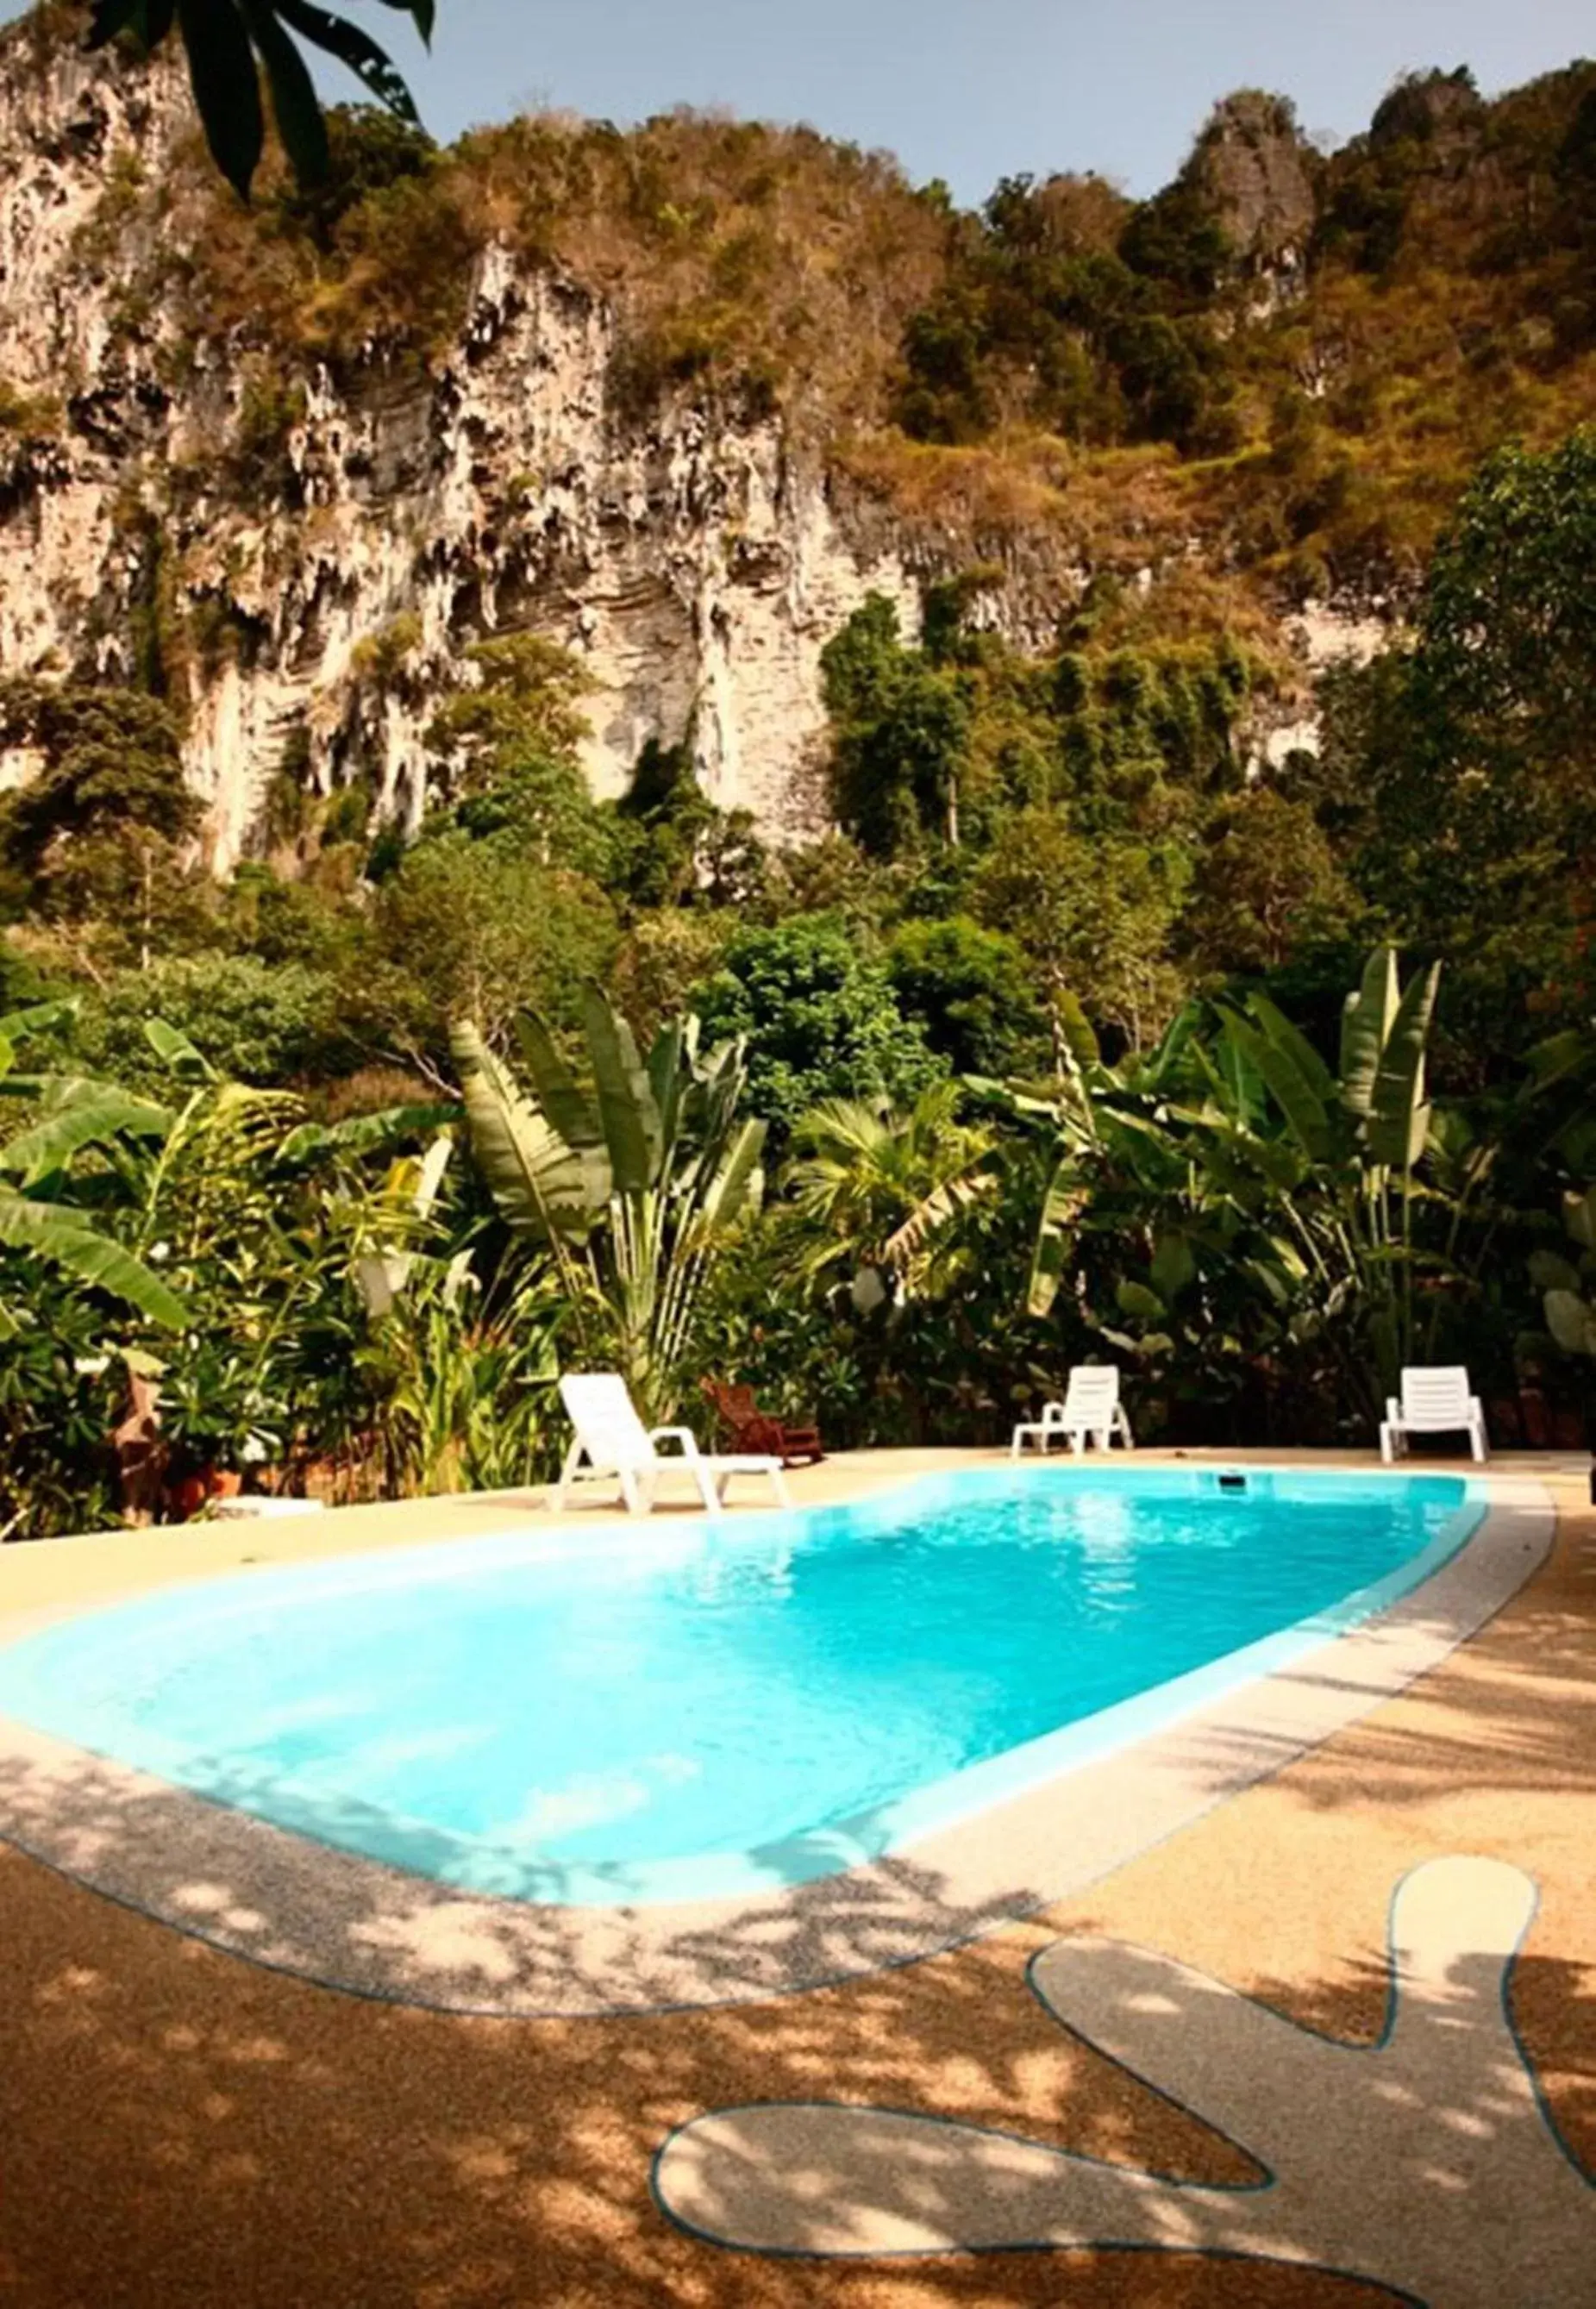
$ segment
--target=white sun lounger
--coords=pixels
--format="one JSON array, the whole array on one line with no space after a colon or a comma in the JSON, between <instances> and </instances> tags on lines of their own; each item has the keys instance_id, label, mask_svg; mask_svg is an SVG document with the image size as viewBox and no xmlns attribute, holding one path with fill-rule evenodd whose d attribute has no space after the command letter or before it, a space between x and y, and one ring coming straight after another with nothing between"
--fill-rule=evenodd
<instances>
[{"instance_id":1,"label":"white sun lounger","mask_svg":"<svg viewBox=\"0 0 1596 2309\"><path fill-rule=\"evenodd\" d=\"M620 1374L589 1373L564 1375L559 1382L559 1393L576 1432L549 1503L556 1512L565 1509L568 1490L577 1483L602 1483L618 1489L630 1513L650 1512L658 1483L665 1476L682 1476L696 1487L707 1513L720 1514L732 1479L740 1474L768 1478L779 1506L792 1505L778 1457L759 1455L713 1455L703 1453L690 1430L677 1425L646 1430ZM660 1444L674 1440L675 1452L661 1451Z\"/></svg>"},{"instance_id":2,"label":"white sun lounger","mask_svg":"<svg viewBox=\"0 0 1596 2309\"><path fill-rule=\"evenodd\" d=\"M1382 1459L1389 1465L1406 1449L1406 1438L1411 1433L1466 1432L1473 1460L1483 1463L1489 1454L1482 1406L1479 1397L1471 1392L1466 1366L1446 1367L1408 1367L1401 1370L1401 1397L1387 1398L1386 1417L1379 1428Z\"/></svg>"},{"instance_id":3,"label":"white sun lounger","mask_svg":"<svg viewBox=\"0 0 1596 2309\"><path fill-rule=\"evenodd\" d=\"M1045 1403L1039 1421L1018 1423L1013 1431L1010 1456L1018 1459L1028 1440L1045 1455L1054 1440L1064 1440L1072 1453L1080 1454L1088 1440L1107 1451L1116 1433L1127 1450L1134 1447L1129 1421L1119 1397L1120 1374L1116 1365L1074 1366L1070 1374L1065 1400Z\"/></svg>"}]
</instances>

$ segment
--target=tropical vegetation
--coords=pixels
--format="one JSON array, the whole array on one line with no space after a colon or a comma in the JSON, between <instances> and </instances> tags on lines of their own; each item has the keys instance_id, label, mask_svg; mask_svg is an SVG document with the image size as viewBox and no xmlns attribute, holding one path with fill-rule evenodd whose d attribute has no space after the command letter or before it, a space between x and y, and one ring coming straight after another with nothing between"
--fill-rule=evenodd
<instances>
[{"instance_id":1,"label":"tropical vegetation","mask_svg":"<svg viewBox=\"0 0 1596 2309\"><path fill-rule=\"evenodd\" d=\"M1404 1360L1466 1360L1501 1440L1577 1437L1596 1359L1596 1006L1589 895L1596 840L1596 442L1591 254L1596 83L1584 65L1490 108L1454 75L1394 91L1366 139L1318 169L1303 290L1284 303L1214 224L1211 139L1169 195L1133 206L1094 182L1005 185L978 219L815 138L680 119L620 134L526 121L441 155L393 125L334 116L328 181L313 196L265 158L256 214L221 214L188 287L272 342L251 452L265 459L299 369L382 333L424 354L485 223L580 273L604 238L633 401L683 391L803 429L825 408L833 477L936 522L946 562L1020 503L1091 570L1023 644L990 610L998 573L976 552L918 604L869 597L824 645L826 833L778 849L698 788L689 743L646 745L621 800L596 801L582 773L585 679L552 642L504 634L473 647L430 706L420 822L401 826L360 774L319 793L289 744L249 856L223 881L205 870L181 761L182 653L157 549L122 684L59 671L0 683L0 745L32 767L0 809L0 1533L18 1538L182 1505L215 1474L343 1498L529 1481L553 1463L562 1368L616 1367L651 1415L699 1418L703 1377L737 1377L838 1444L993 1440L1085 1356L1121 1362L1139 1433L1179 1441L1361 1440ZM1279 636L1291 601L1376 579L1390 587L1386 645L1304 683ZM132 1403L158 1401L160 1484L134 1500L115 1438ZM403 617L362 644L362 679L402 682L418 636ZM1112 494L1118 537L1150 559L1179 532L1182 567L1145 586L1101 528ZM1463 320L1444 361L1430 342L1444 274ZM1332 324L1346 357L1323 392L1314 350ZM1300 713L1305 743L1269 749L1261 733ZM1254 102L1229 127L1296 137Z\"/></svg>"}]
</instances>

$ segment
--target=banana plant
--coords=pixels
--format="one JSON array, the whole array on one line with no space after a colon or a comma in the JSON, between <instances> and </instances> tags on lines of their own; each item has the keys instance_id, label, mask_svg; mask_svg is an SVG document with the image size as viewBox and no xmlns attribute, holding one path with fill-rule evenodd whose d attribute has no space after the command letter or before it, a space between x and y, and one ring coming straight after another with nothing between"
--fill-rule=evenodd
<instances>
[{"instance_id":1,"label":"banana plant","mask_svg":"<svg viewBox=\"0 0 1596 2309\"><path fill-rule=\"evenodd\" d=\"M1339 1075L1268 999L1256 993L1222 1014L1218 1053L1225 1076L1210 1067L1216 1094L1196 1120L1220 1142L1225 1159L1254 1174L1284 1218L1303 1267L1304 1292L1297 1327L1304 1335L1349 1313L1374 1359L1374 1372L1349 1371L1366 1395L1373 1379L1382 1395L1395 1388L1400 1367L1414 1356L1416 1280L1438 1280L1453 1270L1446 1253L1420 1244L1414 1222L1424 1206L1439 1198L1438 1189L1418 1176L1435 1122L1426 1091L1426 1054L1439 979L1439 964L1401 984L1394 951L1375 951L1342 1009Z\"/></svg>"},{"instance_id":2,"label":"banana plant","mask_svg":"<svg viewBox=\"0 0 1596 2309\"><path fill-rule=\"evenodd\" d=\"M1049 1315L1074 1264L1084 1227L1118 1224L1132 1206L1159 1204L1168 1226L1194 1184L1188 1158L1169 1126L1172 1098L1193 1086L1193 1051L1202 1012L1195 1004L1184 1008L1151 1051L1130 1052L1114 1068L1105 1063L1096 1035L1078 1001L1066 993L1058 1005L1057 1079L1051 1086L971 1084L1025 1130L1052 1134L1057 1151L1040 1212L1028 1289L1027 1312L1040 1319Z\"/></svg>"},{"instance_id":3,"label":"banana plant","mask_svg":"<svg viewBox=\"0 0 1596 2309\"><path fill-rule=\"evenodd\" d=\"M62 1006L41 1006L0 1020L0 1091L30 1100L32 1117L0 1147L0 1246L48 1264L76 1283L106 1293L164 1329L181 1330L189 1319L185 1302L143 1259L94 1224L92 1211L74 1204L70 1173L76 1156L162 1137L173 1120L167 1109L110 1085L80 1077L20 1075L15 1068L15 1042L53 1021ZM24 1314L0 1298L0 1336L16 1336Z\"/></svg>"},{"instance_id":4,"label":"banana plant","mask_svg":"<svg viewBox=\"0 0 1596 2309\"><path fill-rule=\"evenodd\" d=\"M519 1050L533 1087L525 1090L470 1020L456 1021L450 1032L473 1155L503 1222L518 1241L548 1249L561 1284L578 1350L586 1361L612 1353L644 1412L658 1419L670 1413L704 1282L734 1222L760 1190L764 1123L742 1119L748 1072L741 1041L700 1054L698 1021L690 1014L667 1023L643 1060L627 1024L594 983L583 989L583 1016L590 1082L577 1082L543 1020L527 1011L516 1021Z\"/></svg>"},{"instance_id":5,"label":"banana plant","mask_svg":"<svg viewBox=\"0 0 1596 2309\"><path fill-rule=\"evenodd\" d=\"M1170 1350L1177 1301L1222 1264L1251 1286L1289 1346L1321 1339L1343 1360L1350 1394L1372 1402L1414 1353L1416 1277L1450 1275L1451 1255L1419 1241L1415 1221L1442 1193L1421 1172L1436 1124L1425 1085L1425 1059L1439 974L1434 967L1402 984L1394 952L1374 954L1344 1007L1337 1070L1265 995L1184 1012L1155 1051L1106 1068L1088 1032L1071 1034L1056 1094L1029 1104L1051 1120L1062 1143L1038 1226L1028 1304L1033 1314L1047 1314L1089 1231L1144 1235L1147 1273L1121 1278L1115 1292L1119 1311L1144 1327L1123 1336L1099 1324L1114 1344L1151 1355Z\"/></svg>"}]
</instances>

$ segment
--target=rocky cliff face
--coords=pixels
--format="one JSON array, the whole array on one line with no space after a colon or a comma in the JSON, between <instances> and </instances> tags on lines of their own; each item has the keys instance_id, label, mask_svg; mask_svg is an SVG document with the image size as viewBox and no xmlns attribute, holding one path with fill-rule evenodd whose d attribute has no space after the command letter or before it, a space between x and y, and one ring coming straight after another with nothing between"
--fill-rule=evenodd
<instances>
[{"instance_id":1,"label":"rocky cliff face","mask_svg":"<svg viewBox=\"0 0 1596 2309\"><path fill-rule=\"evenodd\" d=\"M187 765L209 805L208 847L222 869L249 847L273 782L285 765L320 791L364 778L386 809L413 818L423 804L424 732L439 681L475 639L531 630L572 649L591 678L589 769L600 792L620 789L645 739L690 740L706 790L779 834L811 810L821 645L872 588L898 599L912 627L917 596L899 550L845 524L820 466L776 420L720 424L680 406L639 425L615 414L616 325L602 298L490 247L473 264L464 328L442 357L423 367L372 360L336 381L323 369L279 416L266 479L229 492L209 445L248 435L260 385L224 337L195 333L132 291L127 237L171 228L133 221L140 188L160 183L193 130L184 92L171 68L145 72L12 35L0 73L0 670L130 679L155 627L167 637L167 675L188 712Z\"/></svg>"},{"instance_id":2,"label":"rocky cliff face","mask_svg":"<svg viewBox=\"0 0 1596 2309\"><path fill-rule=\"evenodd\" d=\"M600 794L621 791L646 741L688 742L706 791L779 839L818 822L821 648L870 591L890 596L912 633L926 579L981 571L969 614L1022 647L1045 651L1099 576L1156 620L1168 579L1184 634L1193 583L1271 651L1276 679L1245 740L1261 765L1312 737L1308 678L1338 648L1367 654L1388 605L1326 560L1338 603L1291 619L1279 570L1367 453L1368 393L1342 468L1311 432L1246 461L1184 459L1162 437L1092 445L1091 429L1134 385L1141 338L1115 372L1082 317L1069 359L1104 369L1081 423L1024 422L1026 358L969 341L964 306L936 307L968 238L884 161L805 133L690 123L683 136L524 121L389 177L367 177L329 226L268 186L248 219L200 154L181 66L83 56L67 27L27 19L0 36L0 672L155 685L183 709L187 773L207 802L206 850L220 870L265 841L298 796L358 785L385 814L413 824L425 806L429 722L479 640L529 632L570 650L589 679L587 769ZM1283 100L1249 93L1219 107L1164 206L1172 248L1191 210L1219 226L1231 261L1199 349L1210 365L1248 328L1260 368L1235 363L1242 420L1260 445L1287 386L1327 416L1352 356L1338 304L1316 316L1306 264L1321 170ZM910 328L930 317L931 377L989 355L981 432L907 437L889 421ZM1397 91L1404 151L1444 143L1462 99L1451 81ZM1184 338L1162 322L1149 342L1178 370ZM0 756L0 784L30 774L26 757Z\"/></svg>"},{"instance_id":3,"label":"rocky cliff face","mask_svg":"<svg viewBox=\"0 0 1596 2309\"><path fill-rule=\"evenodd\" d=\"M1299 134L1293 111L1284 99L1248 90L1227 98L1215 108L1182 177L1224 229L1236 263L1272 297L1291 297L1300 287L1316 213L1312 151Z\"/></svg>"}]
</instances>

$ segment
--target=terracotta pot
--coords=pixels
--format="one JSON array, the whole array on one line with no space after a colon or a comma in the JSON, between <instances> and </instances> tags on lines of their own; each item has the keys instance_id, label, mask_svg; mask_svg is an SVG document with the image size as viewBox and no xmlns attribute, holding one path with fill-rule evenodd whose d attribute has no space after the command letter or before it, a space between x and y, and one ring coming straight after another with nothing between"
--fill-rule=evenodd
<instances>
[{"instance_id":1,"label":"terracotta pot","mask_svg":"<svg viewBox=\"0 0 1596 2309\"><path fill-rule=\"evenodd\" d=\"M186 1521L196 1515L204 1504L207 1495L205 1478L201 1474L195 1474L179 1478L169 1487L167 1497L172 1518L178 1521Z\"/></svg>"},{"instance_id":2,"label":"terracotta pot","mask_svg":"<svg viewBox=\"0 0 1596 2309\"><path fill-rule=\"evenodd\" d=\"M241 1490L242 1475L239 1470L212 1467L205 1471L204 1477L206 1497L213 1499L230 1499L237 1497Z\"/></svg>"}]
</instances>

